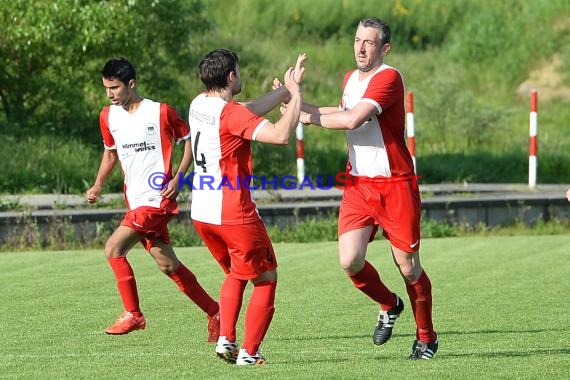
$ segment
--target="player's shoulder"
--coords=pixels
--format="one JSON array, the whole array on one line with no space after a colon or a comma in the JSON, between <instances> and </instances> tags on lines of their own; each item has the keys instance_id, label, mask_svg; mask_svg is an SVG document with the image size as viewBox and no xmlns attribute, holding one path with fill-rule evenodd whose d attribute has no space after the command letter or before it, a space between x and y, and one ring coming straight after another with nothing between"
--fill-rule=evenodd
<instances>
[{"instance_id":1,"label":"player's shoulder","mask_svg":"<svg viewBox=\"0 0 570 380\"><path fill-rule=\"evenodd\" d=\"M349 82L348 81L353 75L357 74L358 70L354 69L351 69L346 72L343 79L343 83Z\"/></svg>"},{"instance_id":2,"label":"player's shoulder","mask_svg":"<svg viewBox=\"0 0 570 380\"><path fill-rule=\"evenodd\" d=\"M99 118L102 123L104 121L106 124L108 121L109 116L114 108L118 106L110 105L105 105L101 110L99 114Z\"/></svg>"},{"instance_id":3,"label":"player's shoulder","mask_svg":"<svg viewBox=\"0 0 570 380\"><path fill-rule=\"evenodd\" d=\"M378 70L376 74L384 77L393 78L401 78L401 74L398 69L392 66L385 64L383 64Z\"/></svg>"},{"instance_id":4,"label":"player's shoulder","mask_svg":"<svg viewBox=\"0 0 570 380\"><path fill-rule=\"evenodd\" d=\"M372 83L389 83L393 84L398 83L403 83L403 78L400 72L395 68L389 65L383 64L377 71L373 76L371 80Z\"/></svg>"}]
</instances>

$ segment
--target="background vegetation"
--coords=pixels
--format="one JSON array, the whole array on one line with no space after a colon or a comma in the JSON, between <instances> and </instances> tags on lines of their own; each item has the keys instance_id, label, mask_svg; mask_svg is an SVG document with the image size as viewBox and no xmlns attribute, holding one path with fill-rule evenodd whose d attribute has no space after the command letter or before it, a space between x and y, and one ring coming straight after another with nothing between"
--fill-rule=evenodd
<instances>
[{"instance_id":1,"label":"background vegetation","mask_svg":"<svg viewBox=\"0 0 570 380\"><path fill-rule=\"evenodd\" d=\"M260 0L131 0L103 1L57 0L46 2L16 0L1 3L0 15L3 31L0 41L0 127L3 137L0 148L4 164L0 166L0 193L44 192L83 193L95 177L101 152L97 112L108 103L101 88L99 69L108 58L119 55L129 58L138 69L141 94L173 104L184 117L190 100L201 88L194 71L199 58L210 49L225 47L240 52L244 89L238 100L251 99L270 89L272 77L280 76L302 50L309 54L304 91L307 102L336 105L340 95L340 82L345 72L353 67L352 38L359 19L372 15L385 19L393 29L393 49L386 61L402 71L408 91L414 91L418 172L424 183L457 182L527 182L529 92L533 87L539 90L539 183L569 183L570 173L570 136L566 128L570 115L570 2L563 0L455 0L425 0L357 1L299 0L289 3ZM345 159L344 134L306 127L306 168L308 175L327 175L343 170ZM255 146L253 167L257 174L283 175L295 173L295 147ZM118 169L105 191L121 192L121 177ZM278 118L275 111L268 118Z\"/></svg>"},{"instance_id":2,"label":"background vegetation","mask_svg":"<svg viewBox=\"0 0 570 380\"><path fill-rule=\"evenodd\" d=\"M73 223L69 217L59 217L55 215L46 223L42 224L32 217L26 215L16 223L19 228L4 234L0 246L0 252L18 252L36 250L60 250L103 249L108 238L116 228L121 218L93 223ZM458 237L480 237L525 235L529 236L544 235L566 235L570 229L570 218L552 218L548 221L538 220L533 223L526 223L522 220L518 220L511 224L490 227L483 224L472 225L464 222L447 222L423 217L421 227L422 239ZM273 244L290 243L310 243L336 241L338 218L335 212L317 216L301 217L288 224L281 226L276 224L268 226L268 232ZM191 247L204 246L203 241L194 229L188 213L183 213L168 224L173 247ZM379 233L375 236L377 241L385 241L383 234Z\"/></svg>"}]
</instances>

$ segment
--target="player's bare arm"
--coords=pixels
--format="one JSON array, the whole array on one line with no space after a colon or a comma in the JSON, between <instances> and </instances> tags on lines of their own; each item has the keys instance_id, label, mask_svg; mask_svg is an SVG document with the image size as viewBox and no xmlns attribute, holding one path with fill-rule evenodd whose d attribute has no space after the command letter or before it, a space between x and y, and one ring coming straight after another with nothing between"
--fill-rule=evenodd
<instances>
[{"instance_id":1,"label":"player's bare arm","mask_svg":"<svg viewBox=\"0 0 570 380\"><path fill-rule=\"evenodd\" d=\"M184 151L179 165L177 170L173 172L173 177L168 183L167 187L161 191L161 195L166 198L172 199L176 199L180 191L179 182L180 184L180 174L185 175L189 168L192 163L192 145L190 139L187 139L182 141L184 145Z\"/></svg>"},{"instance_id":2,"label":"player's bare arm","mask_svg":"<svg viewBox=\"0 0 570 380\"><path fill-rule=\"evenodd\" d=\"M303 112L300 116L300 121L305 124L312 124L321 126L328 129L350 130L359 128L366 121L378 113L376 107L369 103L365 102L361 102L356 106L350 110L342 111L338 111L327 113L311 113Z\"/></svg>"},{"instance_id":3,"label":"player's bare arm","mask_svg":"<svg viewBox=\"0 0 570 380\"><path fill-rule=\"evenodd\" d=\"M273 82L273 90L263 95L249 103L241 103L243 104L254 113L260 116L267 114L281 103L289 103L291 96L286 86L276 86L275 83L280 83L276 77ZM294 73L297 77L297 81L300 83L304 70L303 64L307 57L305 53L299 55L295 66Z\"/></svg>"},{"instance_id":4,"label":"player's bare arm","mask_svg":"<svg viewBox=\"0 0 570 380\"><path fill-rule=\"evenodd\" d=\"M284 87L273 90L265 94L250 102L240 102L245 106L251 111L257 115L262 116L268 113L282 102L289 95L287 89Z\"/></svg>"},{"instance_id":5,"label":"player's bare arm","mask_svg":"<svg viewBox=\"0 0 570 380\"><path fill-rule=\"evenodd\" d=\"M117 151L113 149L114 150L109 150L105 149L102 158L99 170L94 184L86 193L86 198L89 203L96 203L98 198L102 191L104 185L107 179L111 173L118 159Z\"/></svg>"}]
</instances>

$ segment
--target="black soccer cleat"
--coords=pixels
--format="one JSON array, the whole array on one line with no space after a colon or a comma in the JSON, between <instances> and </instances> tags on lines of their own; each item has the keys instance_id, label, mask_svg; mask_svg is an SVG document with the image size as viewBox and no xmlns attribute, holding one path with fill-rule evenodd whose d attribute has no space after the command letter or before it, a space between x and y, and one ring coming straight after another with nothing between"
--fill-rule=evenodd
<instances>
[{"instance_id":1,"label":"black soccer cleat","mask_svg":"<svg viewBox=\"0 0 570 380\"><path fill-rule=\"evenodd\" d=\"M390 339L394 325L394 323L400 315L404 309L404 304L401 298L395 294L393 295L397 298L396 305L393 309L386 311L380 310L378 318L378 322L373 334L373 341L375 345L382 345Z\"/></svg>"},{"instance_id":2,"label":"black soccer cleat","mask_svg":"<svg viewBox=\"0 0 570 380\"><path fill-rule=\"evenodd\" d=\"M424 359L429 360L434 356L438 349L438 341L436 337L436 341L432 343L426 343L421 341L415 340L412 347L412 352L408 359L412 360L417 360Z\"/></svg>"}]
</instances>

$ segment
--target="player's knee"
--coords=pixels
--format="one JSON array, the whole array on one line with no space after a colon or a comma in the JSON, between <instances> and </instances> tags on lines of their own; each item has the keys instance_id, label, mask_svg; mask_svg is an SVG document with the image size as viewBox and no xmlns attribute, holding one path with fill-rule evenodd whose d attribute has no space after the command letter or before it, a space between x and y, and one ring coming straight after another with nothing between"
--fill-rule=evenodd
<instances>
[{"instance_id":1,"label":"player's knee","mask_svg":"<svg viewBox=\"0 0 570 380\"><path fill-rule=\"evenodd\" d=\"M275 270L270 270L263 273L259 276L251 280L253 284L264 282L273 282L277 281L277 271Z\"/></svg>"},{"instance_id":2,"label":"player's knee","mask_svg":"<svg viewBox=\"0 0 570 380\"><path fill-rule=\"evenodd\" d=\"M339 258L339 262L342 269L346 272L350 274L354 274L357 273L363 268L364 264L364 260L358 260L353 257L340 256Z\"/></svg>"},{"instance_id":3,"label":"player's knee","mask_svg":"<svg viewBox=\"0 0 570 380\"><path fill-rule=\"evenodd\" d=\"M159 260L161 261L157 261L157 265L160 271L165 274L169 275L173 273L177 270L179 266L179 262L176 260Z\"/></svg>"},{"instance_id":4,"label":"player's knee","mask_svg":"<svg viewBox=\"0 0 570 380\"><path fill-rule=\"evenodd\" d=\"M104 250L104 253L107 259L113 258L117 258L126 255L126 252L122 252L124 251L118 246L110 243L107 243Z\"/></svg>"},{"instance_id":5,"label":"player's knee","mask_svg":"<svg viewBox=\"0 0 570 380\"><path fill-rule=\"evenodd\" d=\"M409 282L416 282L420 275L421 275L422 269L421 267L416 267L412 265L399 265L400 272L402 276L403 277Z\"/></svg>"}]
</instances>

